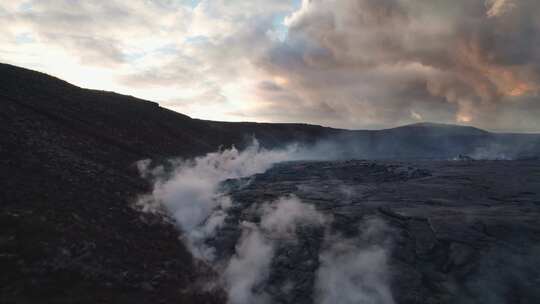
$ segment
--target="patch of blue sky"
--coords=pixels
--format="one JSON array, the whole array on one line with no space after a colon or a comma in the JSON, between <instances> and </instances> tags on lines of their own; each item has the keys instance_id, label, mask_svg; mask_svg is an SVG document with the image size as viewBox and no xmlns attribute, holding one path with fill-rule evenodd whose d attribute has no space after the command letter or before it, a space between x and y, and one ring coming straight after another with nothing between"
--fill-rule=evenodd
<instances>
[{"instance_id":1,"label":"patch of blue sky","mask_svg":"<svg viewBox=\"0 0 540 304\"><path fill-rule=\"evenodd\" d=\"M190 44L203 44L209 42L209 38L206 36L201 35L198 35L194 36L190 36L185 38L184 42Z\"/></svg>"},{"instance_id":2,"label":"patch of blue sky","mask_svg":"<svg viewBox=\"0 0 540 304\"><path fill-rule=\"evenodd\" d=\"M183 5L190 6L188 7L194 8L199 4L201 0L180 0L180 3Z\"/></svg>"},{"instance_id":3,"label":"patch of blue sky","mask_svg":"<svg viewBox=\"0 0 540 304\"><path fill-rule=\"evenodd\" d=\"M302 3L302 0L293 0L292 3L293 1L293 5L295 8L296 9L300 8Z\"/></svg>"},{"instance_id":4,"label":"patch of blue sky","mask_svg":"<svg viewBox=\"0 0 540 304\"><path fill-rule=\"evenodd\" d=\"M33 5L33 1L26 1L19 5L18 10L22 11L23 12L30 12L32 9Z\"/></svg>"},{"instance_id":5,"label":"patch of blue sky","mask_svg":"<svg viewBox=\"0 0 540 304\"><path fill-rule=\"evenodd\" d=\"M35 41L31 33L22 33L17 35L16 34L15 41L18 44L25 44L34 43Z\"/></svg>"},{"instance_id":6,"label":"patch of blue sky","mask_svg":"<svg viewBox=\"0 0 540 304\"><path fill-rule=\"evenodd\" d=\"M202 1L200 0L142 0L145 2L150 5L154 5L162 8L174 10L180 7L193 9Z\"/></svg>"},{"instance_id":7,"label":"patch of blue sky","mask_svg":"<svg viewBox=\"0 0 540 304\"><path fill-rule=\"evenodd\" d=\"M27 12L31 11L32 7L32 5L31 1L27 1L20 4L16 7L16 11L23 12ZM0 3L0 17L6 17L8 16L13 13L9 11Z\"/></svg>"},{"instance_id":8,"label":"patch of blue sky","mask_svg":"<svg viewBox=\"0 0 540 304\"><path fill-rule=\"evenodd\" d=\"M174 43L171 43L164 45L154 50L155 53L163 54L167 55L176 54L178 51L178 46Z\"/></svg>"},{"instance_id":9,"label":"patch of blue sky","mask_svg":"<svg viewBox=\"0 0 540 304\"><path fill-rule=\"evenodd\" d=\"M154 54L169 55L173 55L177 53L178 51L176 44L172 43L170 43L154 49L153 50L143 51L125 53L124 55L124 59L129 62L134 62L147 56L147 55Z\"/></svg>"},{"instance_id":10,"label":"patch of blue sky","mask_svg":"<svg viewBox=\"0 0 540 304\"><path fill-rule=\"evenodd\" d=\"M280 14L274 17L272 21L272 29L275 36L282 42L286 40L288 35L288 28L284 23L284 21L288 14L292 13L292 12L297 10L301 7L302 3L302 0L292 0L292 11L287 14Z\"/></svg>"},{"instance_id":11,"label":"patch of blue sky","mask_svg":"<svg viewBox=\"0 0 540 304\"><path fill-rule=\"evenodd\" d=\"M288 33L288 28L284 23L285 16L281 15L274 17L273 21L272 22L272 31L277 38L277 39L281 41L285 41L287 37Z\"/></svg>"},{"instance_id":12,"label":"patch of blue sky","mask_svg":"<svg viewBox=\"0 0 540 304\"><path fill-rule=\"evenodd\" d=\"M128 62L133 62L143 58L144 57L149 53L147 52L128 52L130 53L125 53L123 54L124 60L126 60Z\"/></svg>"}]
</instances>

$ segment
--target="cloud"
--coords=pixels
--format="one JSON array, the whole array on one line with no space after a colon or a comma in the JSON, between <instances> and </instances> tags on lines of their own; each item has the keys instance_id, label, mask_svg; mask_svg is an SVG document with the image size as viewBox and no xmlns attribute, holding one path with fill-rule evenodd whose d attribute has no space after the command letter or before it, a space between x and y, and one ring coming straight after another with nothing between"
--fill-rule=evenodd
<instances>
[{"instance_id":1,"label":"cloud","mask_svg":"<svg viewBox=\"0 0 540 304\"><path fill-rule=\"evenodd\" d=\"M540 4L534 0L459 0L455 1L393 0L304 0L299 6L289 1L167 1L121 1L93 2L58 0L29 1L0 3L0 53L5 61L48 72L80 85L122 92L161 102L166 106L196 117L225 120L247 120L312 123L351 128L369 128L386 127L418 121L417 112L425 121L469 123L489 129L540 131L540 122L533 117L540 112L538 100L540 80L540 26L536 20L540 10ZM22 35L33 38L23 43L16 38ZM516 119L522 111L526 117Z\"/></svg>"},{"instance_id":2,"label":"cloud","mask_svg":"<svg viewBox=\"0 0 540 304\"><path fill-rule=\"evenodd\" d=\"M538 91L538 56L528 50L538 50L540 44L535 37L539 29L537 23L532 21L540 6L532 1L453 1L449 3L442 1L420 1L398 0L374 1L335 1L316 0L304 1L301 8L284 19L289 28L288 40L270 49L260 63L270 74L287 74L290 80L286 88L307 101L306 107L319 108L324 103L339 113L349 113L354 119L348 121L339 116L345 126L353 126L358 117L371 123L411 122L410 112L412 108L421 109L426 120L469 122L491 128L499 126L496 112L502 104L519 104L524 98L536 99ZM529 120L529 128L537 128L537 123Z\"/></svg>"},{"instance_id":3,"label":"cloud","mask_svg":"<svg viewBox=\"0 0 540 304\"><path fill-rule=\"evenodd\" d=\"M488 9L487 13L486 13L488 17L497 17L502 15L512 9L516 6L516 3L512 0L488 0L486 4L487 4L489 9Z\"/></svg>"},{"instance_id":4,"label":"cloud","mask_svg":"<svg viewBox=\"0 0 540 304\"><path fill-rule=\"evenodd\" d=\"M60 46L68 50L73 56L82 58L82 64L99 64L98 55L101 60L119 63L124 62L123 51L138 49L143 49L148 46L159 44L160 36L172 36L188 29L185 23L187 11L180 6L176 6L169 1L132 1L128 2L120 1L95 2L55 0L26 1L19 5L13 5L7 9L14 18L15 23L9 27L16 31L23 29L31 32L35 38L53 46ZM96 58L88 63L84 61L86 53L94 53Z\"/></svg>"}]
</instances>

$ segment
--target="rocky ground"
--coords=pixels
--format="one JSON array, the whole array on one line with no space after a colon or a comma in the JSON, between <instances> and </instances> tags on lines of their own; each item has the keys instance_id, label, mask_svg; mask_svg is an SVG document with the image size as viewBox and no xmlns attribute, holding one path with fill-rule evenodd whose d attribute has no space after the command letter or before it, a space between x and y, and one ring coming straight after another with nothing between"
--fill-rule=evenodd
<instances>
[{"instance_id":1,"label":"rocky ground","mask_svg":"<svg viewBox=\"0 0 540 304\"><path fill-rule=\"evenodd\" d=\"M237 180L230 180L225 183L233 200L233 207L229 209L225 224L208 243L218 249L220 259L226 260L232 256L241 233L240 221L258 222L257 206L291 194L299 198L303 203L311 205L331 220L326 227L298 226L296 241L278 240L269 273L258 290L267 294L277 303L313 303L315 297L321 297L319 272L328 256L328 248L334 242L352 242L357 244L354 255L361 256L371 242L385 250L388 257L386 278L395 303L540 303L540 190L540 161L432 161L398 162L341 161L337 162L293 162L279 164L265 173L252 177L248 185ZM366 238L366 222L374 218L383 223L374 239ZM384 299L372 297L371 303L391 303Z\"/></svg>"}]
</instances>

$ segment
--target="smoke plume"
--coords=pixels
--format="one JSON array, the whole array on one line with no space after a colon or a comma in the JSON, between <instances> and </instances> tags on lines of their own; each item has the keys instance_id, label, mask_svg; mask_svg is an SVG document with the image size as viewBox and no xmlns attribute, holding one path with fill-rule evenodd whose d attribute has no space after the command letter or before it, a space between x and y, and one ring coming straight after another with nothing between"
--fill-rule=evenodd
<instances>
[{"instance_id":1,"label":"smoke plume","mask_svg":"<svg viewBox=\"0 0 540 304\"><path fill-rule=\"evenodd\" d=\"M277 162L289 160L294 152L294 148L279 150L267 150L261 148L255 139L254 143L241 152L234 148L207 154L206 156L196 158L192 160L177 160L172 162L174 169L172 173L165 175L164 168L160 167L150 170L147 162L142 162L139 167L143 175L147 177L153 177L155 181L152 193L141 198L138 203L144 211L159 212L164 209L175 221L183 233L183 238L193 252L195 256L209 260L213 259L212 249L205 246L203 241L214 233L215 229L219 227L225 218L225 211L231 204L230 199L219 191L219 184L227 179L244 177L263 172Z\"/></svg>"},{"instance_id":2,"label":"smoke plume","mask_svg":"<svg viewBox=\"0 0 540 304\"><path fill-rule=\"evenodd\" d=\"M251 146L242 151L233 148L220 151L190 160L177 160L172 162L173 170L168 170L164 167L151 168L148 162L139 162L142 176L154 179L154 188L151 194L141 197L138 203L142 210L147 212L164 213L176 223L182 232L182 237L194 256L214 266L219 275L219 283L228 293L229 303L235 304L271 302L272 297L265 288L277 250L285 242L290 245L298 241L297 230L301 227L329 227L333 218L319 212L314 205L304 203L294 195L283 196L273 201L254 202L248 211L257 216L239 223L240 236L236 243L234 253L224 261L215 259L216 249L208 242L225 223L229 210L236 204L220 186L223 180L241 178L264 172L277 162L300 159L331 158L338 156L325 153L327 147L314 149L303 149L293 146L280 150L263 150L255 140ZM361 236L356 239L348 239L330 233L324 241L326 248L320 254L321 266L317 272L316 293L317 303L354 303L359 302L388 304L393 303L388 283L388 271L386 263L387 240L383 237L387 226L373 219L361 227Z\"/></svg>"},{"instance_id":3,"label":"smoke plume","mask_svg":"<svg viewBox=\"0 0 540 304\"><path fill-rule=\"evenodd\" d=\"M237 244L234 256L230 260L224 274L224 283L227 288L229 296L229 302L234 304L261 303L269 302L270 298L264 289L264 284L269 274L271 262L274 256L277 240L283 239L292 240L296 239L296 226L301 225L322 225L325 221L325 217L317 211L313 206L302 203L299 199L293 196L279 198L274 202L262 204L256 212L262 213L260 223L242 222L242 235Z\"/></svg>"},{"instance_id":4,"label":"smoke plume","mask_svg":"<svg viewBox=\"0 0 540 304\"><path fill-rule=\"evenodd\" d=\"M317 273L316 288L316 303L324 304L339 303L394 304L390 288L387 256L389 241L385 235L388 228L380 219L370 219L362 225L360 237L347 239L336 235L328 236L325 241L327 246L320 255L320 261L321 265Z\"/></svg>"},{"instance_id":5,"label":"smoke plume","mask_svg":"<svg viewBox=\"0 0 540 304\"><path fill-rule=\"evenodd\" d=\"M224 273L224 278L228 293L230 303L238 304L261 303L265 303L269 301L268 296L261 290L256 290L257 285L261 284L268 275L270 265L274 250L273 244L265 238L259 227L252 223L243 223L243 230L242 235L236 247L235 255L231 259Z\"/></svg>"}]
</instances>

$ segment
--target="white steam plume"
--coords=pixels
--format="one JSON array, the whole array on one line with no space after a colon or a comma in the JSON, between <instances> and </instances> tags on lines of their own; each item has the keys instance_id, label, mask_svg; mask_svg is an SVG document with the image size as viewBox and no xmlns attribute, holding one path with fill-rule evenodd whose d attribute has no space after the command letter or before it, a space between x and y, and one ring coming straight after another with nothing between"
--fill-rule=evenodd
<instances>
[{"instance_id":1,"label":"white steam plume","mask_svg":"<svg viewBox=\"0 0 540 304\"><path fill-rule=\"evenodd\" d=\"M153 176L156 180L151 194L140 199L138 203L145 211L155 212L164 207L184 232L183 237L195 256L209 260L213 258L212 249L204 246L203 241L214 233L215 229L221 226L225 217L225 210L231 205L230 198L218 192L220 183L227 179L245 177L264 172L275 163L292 159L298 154L295 146L280 150L267 150L261 148L255 139L252 144L242 152L234 148L212 153L187 161L176 161L173 175L165 176L163 168L159 168L149 171L147 162L141 162L139 167L144 177Z\"/></svg>"},{"instance_id":2,"label":"white steam plume","mask_svg":"<svg viewBox=\"0 0 540 304\"><path fill-rule=\"evenodd\" d=\"M315 209L314 205L309 205L302 203L296 196L292 195L287 197L282 197L273 203L264 205L263 208L263 216L261 219L261 227L269 234L273 237L282 238L296 238L296 225L322 225L325 221L325 217Z\"/></svg>"},{"instance_id":3,"label":"white steam plume","mask_svg":"<svg viewBox=\"0 0 540 304\"><path fill-rule=\"evenodd\" d=\"M274 253L274 246L261 232L259 227L252 223L244 222L242 235L236 247L235 254L231 259L224 273L224 278L228 293L229 303L239 304L258 303L265 303L269 301L268 295L263 290L256 290L257 285L261 285L266 277L268 276L270 264Z\"/></svg>"},{"instance_id":4,"label":"white steam plume","mask_svg":"<svg viewBox=\"0 0 540 304\"><path fill-rule=\"evenodd\" d=\"M337 236L331 236L325 242L329 245L327 249L322 251L319 258L321 265L317 273L315 302L321 304L329 304L338 303L347 304L352 303L379 304L394 304L388 277L387 252L388 241L385 236L386 227L381 220L369 220L362 229L362 233L360 239L347 239Z\"/></svg>"},{"instance_id":5,"label":"white steam plume","mask_svg":"<svg viewBox=\"0 0 540 304\"><path fill-rule=\"evenodd\" d=\"M263 150L255 140L250 147L242 151L233 148L213 153L188 161L177 161L172 164L176 167L172 173L167 175L162 167L150 170L147 162L140 162L141 174L147 178L152 177L155 181L152 193L140 199L139 204L146 212L159 212L164 209L175 221L183 233L183 238L193 255L213 264L215 250L206 243L224 223L228 209L233 203L227 195L220 192L220 183L228 179L245 177L264 172L277 162L304 159L325 159L332 158L331 153L322 153L323 149L302 150L295 146L280 150ZM330 221L312 205L304 204L296 196L285 196L272 202L262 203L252 211L260 215L260 223L241 222L242 235L236 243L234 255L227 261L220 261L220 265L215 265L229 298L230 304L259 303L266 303L272 300L264 288L270 272L270 267L278 242L296 240L297 227L304 225L322 226ZM393 304L392 298L387 280L386 247L379 245L364 246L373 239L380 240L379 232L385 229L381 223L373 221L363 228L361 243L333 236L324 243L329 243L328 250L323 251L320 255L321 266L317 273L316 292L316 303L354 303Z\"/></svg>"},{"instance_id":6,"label":"white steam plume","mask_svg":"<svg viewBox=\"0 0 540 304\"><path fill-rule=\"evenodd\" d=\"M145 161L139 162L139 168L144 178L154 178L154 188L151 194L140 198L138 203L145 212L165 212L173 218L183 233L183 238L194 256L213 263L215 249L207 245L205 241L214 235L216 231L224 222L227 210L232 204L230 197L220 192L220 183L228 179L245 177L264 172L277 162L302 159L314 159L318 157L314 151L306 152L293 145L283 150L267 150L261 148L255 139L253 144L243 151L233 148L213 153L187 161L173 161L174 171L167 175L163 166L149 170L149 162ZM261 215L261 223L242 222L242 234L235 247L235 252L220 274L232 304L265 303L269 298L261 287L269 273L269 267L273 257L276 240L284 238L295 239L297 225L321 225L325 219L313 206L304 204L294 196L288 196L269 203L263 203L254 212Z\"/></svg>"},{"instance_id":7,"label":"white steam plume","mask_svg":"<svg viewBox=\"0 0 540 304\"><path fill-rule=\"evenodd\" d=\"M259 211L262 215L260 224L242 222L242 236L237 244L235 254L231 259L225 271L224 277L229 296L230 304L263 303L270 301L268 296L261 287L269 274L269 267L273 257L277 239L296 239L296 225L322 225L326 218L311 205L304 204L295 196L281 197L274 202L262 205Z\"/></svg>"}]
</instances>

